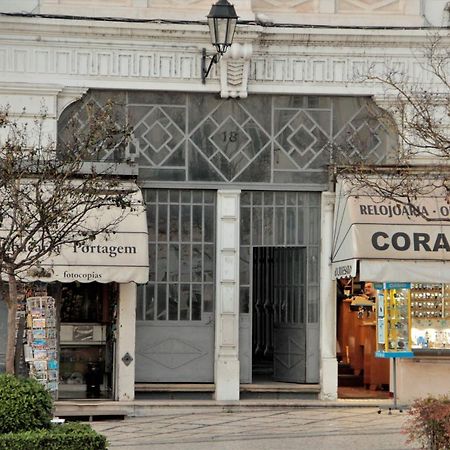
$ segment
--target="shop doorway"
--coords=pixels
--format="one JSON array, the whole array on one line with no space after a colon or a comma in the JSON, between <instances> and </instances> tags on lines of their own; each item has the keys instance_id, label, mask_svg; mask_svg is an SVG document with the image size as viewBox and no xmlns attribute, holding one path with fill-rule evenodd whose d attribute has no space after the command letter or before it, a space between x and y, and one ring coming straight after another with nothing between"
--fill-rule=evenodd
<instances>
[{"instance_id":1,"label":"shop doorway","mask_svg":"<svg viewBox=\"0 0 450 450\"><path fill-rule=\"evenodd\" d=\"M60 369L59 398L112 398L114 387L114 354L115 350L114 337L114 328L118 295L118 287L115 283L103 284L94 282L85 284L76 282L63 285L61 295L60 326Z\"/></svg>"},{"instance_id":2,"label":"shop doorway","mask_svg":"<svg viewBox=\"0 0 450 450\"><path fill-rule=\"evenodd\" d=\"M336 280L337 302L337 349L338 371L338 398L377 398L382 399L389 398L389 360L375 357L376 345L376 316L374 300L377 294L372 294L374 283L361 281L349 278Z\"/></svg>"},{"instance_id":3,"label":"shop doorway","mask_svg":"<svg viewBox=\"0 0 450 450\"><path fill-rule=\"evenodd\" d=\"M306 270L305 257L305 248L297 247L253 247L252 331L252 374L253 382L280 381L298 383L306 383L306 368L305 283Z\"/></svg>"}]
</instances>

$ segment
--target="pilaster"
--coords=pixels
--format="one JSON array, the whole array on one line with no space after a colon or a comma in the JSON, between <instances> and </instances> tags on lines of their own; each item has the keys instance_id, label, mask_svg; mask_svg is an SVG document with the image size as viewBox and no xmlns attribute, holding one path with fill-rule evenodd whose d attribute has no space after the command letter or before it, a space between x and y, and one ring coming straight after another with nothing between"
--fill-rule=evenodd
<instances>
[{"instance_id":1,"label":"pilaster","mask_svg":"<svg viewBox=\"0 0 450 450\"><path fill-rule=\"evenodd\" d=\"M216 267L216 309L215 362L215 399L221 401L239 401L239 376L240 374L238 353L239 347L239 244L240 190L218 190L217 195L217 228Z\"/></svg>"},{"instance_id":2,"label":"pilaster","mask_svg":"<svg viewBox=\"0 0 450 450\"><path fill-rule=\"evenodd\" d=\"M116 338L115 383L115 400L124 401L134 400L135 368L135 341L136 319L136 307L137 287L135 283L121 283L119 286L119 299L117 320L116 327Z\"/></svg>"},{"instance_id":3,"label":"pilaster","mask_svg":"<svg viewBox=\"0 0 450 450\"><path fill-rule=\"evenodd\" d=\"M337 369L336 346L336 291L334 282L332 280L332 275L330 258L332 245L333 219L335 196L334 192L323 192L321 202L321 261L320 274L321 278L320 295L320 382L321 388L320 397L324 400L335 400L337 397L337 379L338 373Z\"/></svg>"}]
</instances>

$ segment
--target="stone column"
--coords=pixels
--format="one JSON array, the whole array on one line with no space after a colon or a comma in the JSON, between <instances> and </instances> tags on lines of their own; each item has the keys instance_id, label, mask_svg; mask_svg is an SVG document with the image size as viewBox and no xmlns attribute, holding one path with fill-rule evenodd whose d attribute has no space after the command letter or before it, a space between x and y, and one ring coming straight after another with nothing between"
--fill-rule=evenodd
<instances>
[{"instance_id":1,"label":"stone column","mask_svg":"<svg viewBox=\"0 0 450 450\"><path fill-rule=\"evenodd\" d=\"M321 202L321 256L320 277L321 281L320 294L320 382L321 388L320 397L324 400L335 400L337 397L337 377L336 338L336 289L335 284L332 280L331 260L333 225L333 219L335 196L334 192L323 192Z\"/></svg>"},{"instance_id":2,"label":"stone column","mask_svg":"<svg viewBox=\"0 0 450 450\"><path fill-rule=\"evenodd\" d=\"M239 341L239 258L240 190L218 190L217 195L216 282L215 331L215 399L221 401L235 401L239 400Z\"/></svg>"},{"instance_id":3,"label":"stone column","mask_svg":"<svg viewBox=\"0 0 450 450\"><path fill-rule=\"evenodd\" d=\"M115 370L115 400L124 401L134 400L135 368L136 304L137 287L135 283L129 283L121 283L119 286L119 298L117 320L117 330Z\"/></svg>"}]
</instances>

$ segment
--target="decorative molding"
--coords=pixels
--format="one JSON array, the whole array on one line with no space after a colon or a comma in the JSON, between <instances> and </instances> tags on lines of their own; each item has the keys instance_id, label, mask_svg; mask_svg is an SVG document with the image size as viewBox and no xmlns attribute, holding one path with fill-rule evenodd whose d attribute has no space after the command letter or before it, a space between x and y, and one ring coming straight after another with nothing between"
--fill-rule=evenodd
<instances>
[{"instance_id":1,"label":"decorative molding","mask_svg":"<svg viewBox=\"0 0 450 450\"><path fill-rule=\"evenodd\" d=\"M244 98L248 96L247 88L250 65L250 61L252 54L252 44L233 44L228 52L224 56L221 61L220 71L221 87L221 97L224 98L238 98L236 97Z\"/></svg>"},{"instance_id":2,"label":"decorative molding","mask_svg":"<svg viewBox=\"0 0 450 450\"><path fill-rule=\"evenodd\" d=\"M220 63L220 84L217 70L205 86L201 85L201 48L206 45L207 28L199 25L181 25L164 28L151 23L146 30L141 24L94 23L90 28L84 23L67 23L63 20L25 21L21 30L10 18L1 17L0 38L0 86L11 82L36 86L60 85L82 90L90 88L131 89L160 89L178 91L201 91L220 90L223 97L245 97L248 92L319 93L325 94L370 95L380 91L375 84L358 82L358 75L366 73L370 66L382 71L390 62L419 82L429 82L429 74L423 70L420 59L413 54L426 46L427 30L383 30L348 30L310 29L306 32L293 33L292 29L279 28L275 30L254 26L242 26L236 36L236 42ZM60 102L59 112L66 106Z\"/></svg>"}]
</instances>

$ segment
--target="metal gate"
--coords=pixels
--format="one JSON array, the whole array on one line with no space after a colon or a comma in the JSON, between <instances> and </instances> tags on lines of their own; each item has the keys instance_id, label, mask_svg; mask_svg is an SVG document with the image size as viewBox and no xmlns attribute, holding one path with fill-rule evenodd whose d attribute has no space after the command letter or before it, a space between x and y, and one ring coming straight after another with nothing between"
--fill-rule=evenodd
<instances>
[{"instance_id":1,"label":"metal gate","mask_svg":"<svg viewBox=\"0 0 450 450\"><path fill-rule=\"evenodd\" d=\"M253 352L254 362L259 364L259 371L272 375L274 380L301 383L306 383L306 366L305 287L305 249L297 247L286 248L262 247L253 248Z\"/></svg>"},{"instance_id":2,"label":"metal gate","mask_svg":"<svg viewBox=\"0 0 450 450\"><path fill-rule=\"evenodd\" d=\"M240 295L240 362L242 383L252 383L253 356L257 357L263 372L265 367L273 379L302 383L319 383L319 276L320 220L320 192L272 192L248 191L241 194Z\"/></svg>"},{"instance_id":3,"label":"metal gate","mask_svg":"<svg viewBox=\"0 0 450 450\"><path fill-rule=\"evenodd\" d=\"M136 382L213 382L214 374L214 312L213 308L215 253L214 245L215 235L215 191L185 190L159 190L144 190L147 208L149 236L150 270L150 282L144 287L140 287L138 293L136 343Z\"/></svg>"}]
</instances>

